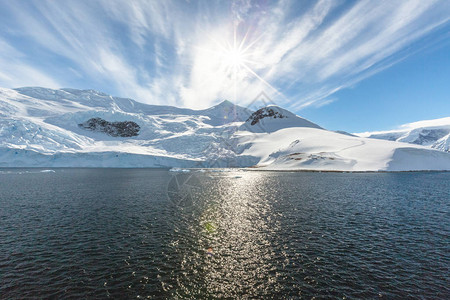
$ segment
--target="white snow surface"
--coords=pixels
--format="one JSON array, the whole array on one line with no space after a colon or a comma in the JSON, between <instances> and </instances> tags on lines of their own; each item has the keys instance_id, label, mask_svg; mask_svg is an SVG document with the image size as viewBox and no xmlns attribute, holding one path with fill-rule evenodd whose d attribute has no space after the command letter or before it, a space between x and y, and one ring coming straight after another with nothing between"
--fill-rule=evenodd
<instances>
[{"instance_id":1,"label":"white snow surface","mask_svg":"<svg viewBox=\"0 0 450 300\"><path fill-rule=\"evenodd\" d=\"M312 170L335 171L398 171L421 170L450 170L450 157L449 153L428 149L422 146L366 138L356 137L325 130L303 127L305 128L290 128L282 129L272 133L260 133L255 136L246 132L238 132L244 149L243 154L252 156L261 157L258 168L272 170Z\"/></svg>"},{"instance_id":2,"label":"white snow surface","mask_svg":"<svg viewBox=\"0 0 450 300\"><path fill-rule=\"evenodd\" d=\"M279 107L271 106L263 110L273 109L285 118L266 116L253 126L249 118L254 112L227 101L205 110L195 110L165 106L147 105L130 99L114 97L92 90L62 89L58 90L36 87L15 89L0 88L0 167L162 167L175 169L219 167L253 167L268 170L325 170L350 171L450 170L450 153L434 150L423 146L354 136L328 131L313 123ZM101 132L89 131L77 125L93 118L101 118L109 122L132 121L140 126L139 136L130 137L114 137ZM448 147L448 135L446 140L442 138L438 141Z\"/></svg>"}]
</instances>

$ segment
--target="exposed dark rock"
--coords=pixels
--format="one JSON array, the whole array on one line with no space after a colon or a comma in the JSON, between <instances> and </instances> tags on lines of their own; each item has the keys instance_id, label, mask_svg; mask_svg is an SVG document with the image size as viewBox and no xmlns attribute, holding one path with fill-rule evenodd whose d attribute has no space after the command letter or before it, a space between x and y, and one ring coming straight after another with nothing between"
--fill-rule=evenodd
<instances>
[{"instance_id":1,"label":"exposed dark rock","mask_svg":"<svg viewBox=\"0 0 450 300\"><path fill-rule=\"evenodd\" d=\"M82 128L89 130L98 132L102 132L111 136L116 137L128 137L137 136L140 130L140 126L136 123L132 121L114 122L109 122L103 119L99 118L92 118L87 121L77 125Z\"/></svg>"},{"instance_id":2,"label":"exposed dark rock","mask_svg":"<svg viewBox=\"0 0 450 300\"><path fill-rule=\"evenodd\" d=\"M256 124L262 119L266 117L281 118L285 118L287 117L283 115L277 111L274 111L272 108L266 107L259 109L250 115L250 117L245 121L247 122L251 121L251 125L255 125Z\"/></svg>"}]
</instances>

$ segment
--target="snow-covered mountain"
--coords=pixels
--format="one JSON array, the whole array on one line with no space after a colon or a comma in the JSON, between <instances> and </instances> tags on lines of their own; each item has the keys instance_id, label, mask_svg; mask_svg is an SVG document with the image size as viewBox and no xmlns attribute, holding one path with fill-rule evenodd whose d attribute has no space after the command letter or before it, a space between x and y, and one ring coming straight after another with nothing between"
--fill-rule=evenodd
<instances>
[{"instance_id":1,"label":"snow-covered mountain","mask_svg":"<svg viewBox=\"0 0 450 300\"><path fill-rule=\"evenodd\" d=\"M389 131L367 132L357 134L358 136L379 139L402 142L426 146L432 148L447 152L450 152L450 117L438 119L422 121L405 124L398 129Z\"/></svg>"},{"instance_id":2,"label":"snow-covered mountain","mask_svg":"<svg viewBox=\"0 0 450 300\"><path fill-rule=\"evenodd\" d=\"M293 169L361 171L396 170L450 170L450 153L433 150L422 146L360 137L329 131L280 107L274 106L263 107L254 111L238 106L226 101L208 109L195 110L165 106L147 105L130 99L114 97L92 90L63 89L57 90L33 87L29 88L10 89L0 88L0 167L182 167L250 167L268 169Z\"/></svg>"},{"instance_id":3,"label":"snow-covered mountain","mask_svg":"<svg viewBox=\"0 0 450 300\"><path fill-rule=\"evenodd\" d=\"M146 105L130 99L114 97L92 90L61 89L57 90L42 88L21 88L13 90L0 88L0 166L74 166L161 167L178 166L187 167L207 165L208 153L213 147L217 148L214 154L232 158L239 163L246 157L236 158L236 154L220 146L224 138L228 138L237 127L250 116L252 112L227 101L206 110L195 110L164 106ZM136 124L140 127L138 134L129 137L115 136L111 132L111 125L100 126L102 122L121 124ZM97 126L89 125L90 120L99 120ZM254 157L248 164L256 162Z\"/></svg>"}]
</instances>

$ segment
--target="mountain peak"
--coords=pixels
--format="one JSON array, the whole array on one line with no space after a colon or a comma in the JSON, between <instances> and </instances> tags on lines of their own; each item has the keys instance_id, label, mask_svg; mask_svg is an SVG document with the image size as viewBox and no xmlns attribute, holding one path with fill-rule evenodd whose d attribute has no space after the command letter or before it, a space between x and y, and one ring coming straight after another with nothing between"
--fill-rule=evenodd
<instances>
[{"instance_id":1,"label":"mountain peak","mask_svg":"<svg viewBox=\"0 0 450 300\"><path fill-rule=\"evenodd\" d=\"M224 100L218 104L213 107L225 107L236 106L236 104L230 101L225 99L226 100Z\"/></svg>"},{"instance_id":2,"label":"mountain peak","mask_svg":"<svg viewBox=\"0 0 450 300\"><path fill-rule=\"evenodd\" d=\"M226 124L233 122L243 122L251 115L252 111L246 108L240 106L228 100L225 100L220 103L210 108L200 111L202 113L212 119L207 123L214 125Z\"/></svg>"}]
</instances>

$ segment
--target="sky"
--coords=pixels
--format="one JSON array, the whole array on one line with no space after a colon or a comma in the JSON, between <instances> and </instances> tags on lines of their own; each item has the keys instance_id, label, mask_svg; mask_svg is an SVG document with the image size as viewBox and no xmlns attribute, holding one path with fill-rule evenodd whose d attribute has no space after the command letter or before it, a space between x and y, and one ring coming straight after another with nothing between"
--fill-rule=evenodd
<instances>
[{"instance_id":1,"label":"sky","mask_svg":"<svg viewBox=\"0 0 450 300\"><path fill-rule=\"evenodd\" d=\"M357 1L332 0L304 1L295 0L225 1L140 0L126 1L106 0L22 1L0 0L0 86L10 88L26 86L63 87L98 90L115 96L128 97L144 103L168 105L198 109L209 107L226 99L246 107L263 92L273 103L288 109L329 129L356 132L391 129L404 123L450 116L450 1L421 0Z\"/></svg>"}]
</instances>

